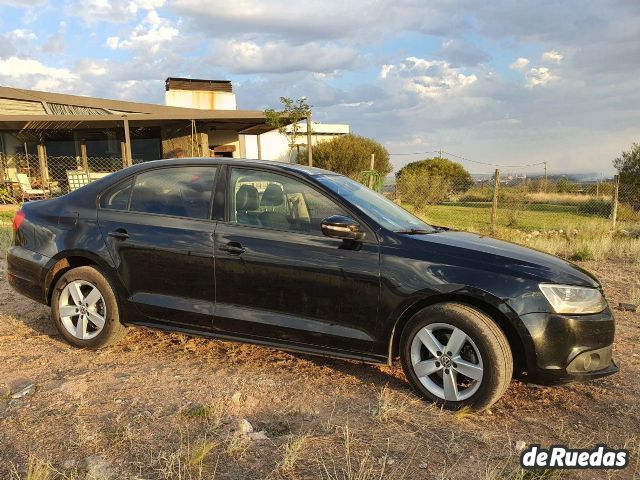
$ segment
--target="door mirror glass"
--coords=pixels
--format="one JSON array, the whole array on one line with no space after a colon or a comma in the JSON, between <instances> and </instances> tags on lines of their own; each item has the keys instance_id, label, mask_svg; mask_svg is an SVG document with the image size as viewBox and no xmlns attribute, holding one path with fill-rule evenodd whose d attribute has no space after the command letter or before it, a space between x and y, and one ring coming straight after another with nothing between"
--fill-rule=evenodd
<instances>
[{"instance_id":1,"label":"door mirror glass","mask_svg":"<svg viewBox=\"0 0 640 480\"><path fill-rule=\"evenodd\" d=\"M340 215L334 215L324 219L321 224L321 230L325 236L346 240L360 241L364 239L365 233L361 228L357 221L348 216Z\"/></svg>"}]
</instances>

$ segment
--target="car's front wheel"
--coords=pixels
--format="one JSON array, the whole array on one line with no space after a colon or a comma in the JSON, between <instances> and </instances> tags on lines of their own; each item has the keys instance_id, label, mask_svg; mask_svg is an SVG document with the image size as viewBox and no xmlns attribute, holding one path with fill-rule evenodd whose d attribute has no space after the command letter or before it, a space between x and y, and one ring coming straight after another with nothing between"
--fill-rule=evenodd
<instances>
[{"instance_id":1,"label":"car's front wheel","mask_svg":"<svg viewBox=\"0 0 640 480\"><path fill-rule=\"evenodd\" d=\"M404 328L400 341L401 362L406 376L414 389L422 396L448 409L456 410L464 406L477 410L486 409L498 400L507 389L513 373L513 361L509 344L504 334L494 321L484 313L467 305L456 303L441 303L424 308L412 317Z\"/></svg>"},{"instance_id":2,"label":"car's front wheel","mask_svg":"<svg viewBox=\"0 0 640 480\"><path fill-rule=\"evenodd\" d=\"M53 319L60 334L71 344L77 347L97 349L114 343L121 339L126 333L126 328L120 321L120 310L114 289L104 274L97 268L90 266L82 266L70 270L64 273L57 282L53 292L51 305Z\"/></svg>"}]
</instances>

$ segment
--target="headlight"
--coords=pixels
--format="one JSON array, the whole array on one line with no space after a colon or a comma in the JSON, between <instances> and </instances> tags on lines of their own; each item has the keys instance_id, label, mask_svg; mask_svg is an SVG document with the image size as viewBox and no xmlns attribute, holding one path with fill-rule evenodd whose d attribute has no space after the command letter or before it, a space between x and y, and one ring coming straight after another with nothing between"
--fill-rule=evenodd
<instances>
[{"instance_id":1,"label":"headlight","mask_svg":"<svg viewBox=\"0 0 640 480\"><path fill-rule=\"evenodd\" d=\"M539 288L551 305L556 313L563 314L582 314L599 313L607 307L606 301L601 293L599 289L567 285L540 284Z\"/></svg>"}]
</instances>

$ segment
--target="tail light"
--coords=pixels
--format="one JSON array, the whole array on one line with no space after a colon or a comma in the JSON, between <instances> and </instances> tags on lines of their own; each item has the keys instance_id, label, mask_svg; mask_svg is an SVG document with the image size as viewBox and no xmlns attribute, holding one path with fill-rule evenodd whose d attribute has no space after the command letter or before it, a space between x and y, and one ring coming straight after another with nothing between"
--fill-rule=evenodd
<instances>
[{"instance_id":1,"label":"tail light","mask_svg":"<svg viewBox=\"0 0 640 480\"><path fill-rule=\"evenodd\" d=\"M13 232L16 233L19 229L21 225L25 218L25 213L22 211L18 211L15 216L13 220Z\"/></svg>"}]
</instances>

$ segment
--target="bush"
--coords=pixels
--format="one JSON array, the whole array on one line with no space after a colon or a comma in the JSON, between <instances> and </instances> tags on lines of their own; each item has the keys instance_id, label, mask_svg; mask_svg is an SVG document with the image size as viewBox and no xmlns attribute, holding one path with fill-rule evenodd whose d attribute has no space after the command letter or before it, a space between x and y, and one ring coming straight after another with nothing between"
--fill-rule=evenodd
<instances>
[{"instance_id":1,"label":"bush","mask_svg":"<svg viewBox=\"0 0 640 480\"><path fill-rule=\"evenodd\" d=\"M580 247L575 250L570 254L569 258L570 260L579 261L593 260L594 256L592 252L586 247Z\"/></svg>"},{"instance_id":2,"label":"bush","mask_svg":"<svg viewBox=\"0 0 640 480\"><path fill-rule=\"evenodd\" d=\"M414 171L412 172L405 172L397 181L397 190L401 201L411 204L418 214L424 213L428 206L443 202L451 192L451 180L437 176L426 176L421 172Z\"/></svg>"},{"instance_id":3,"label":"bush","mask_svg":"<svg viewBox=\"0 0 640 480\"><path fill-rule=\"evenodd\" d=\"M313 160L314 166L342 174L359 181L361 176L361 172L371 170L371 153L375 154L374 168L380 175L383 180L392 170L388 152L382 145L372 139L356 135L343 135L313 146ZM300 154L303 159L307 159L306 148Z\"/></svg>"},{"instance_id":4,"label":"bush","mask_svg":"<svg viewBox=\"0 0 640 480\"><path fill-rule=\"evenodd\" d=\"M612 203L611 199L592 198L587 201L579 203L577 206L577 212L582 214L603 216L604 217L608 217L611 215Z\"/></svg>"},{"instance_id":5,"label":"bush","mask_svg":"<svg viewBox=\"0 0 640 480\"><path fill-rule=\"evenodd\" d=\"M473 181L470 175L460 163L454 162L444 158L436 157L410 163L397 172L396 177L398 180L407 173L415 173L425 177L433 177L446 180L450 186L450 193L460 193L465 192L473 185Z\"/></svg>"}]
</instances>

